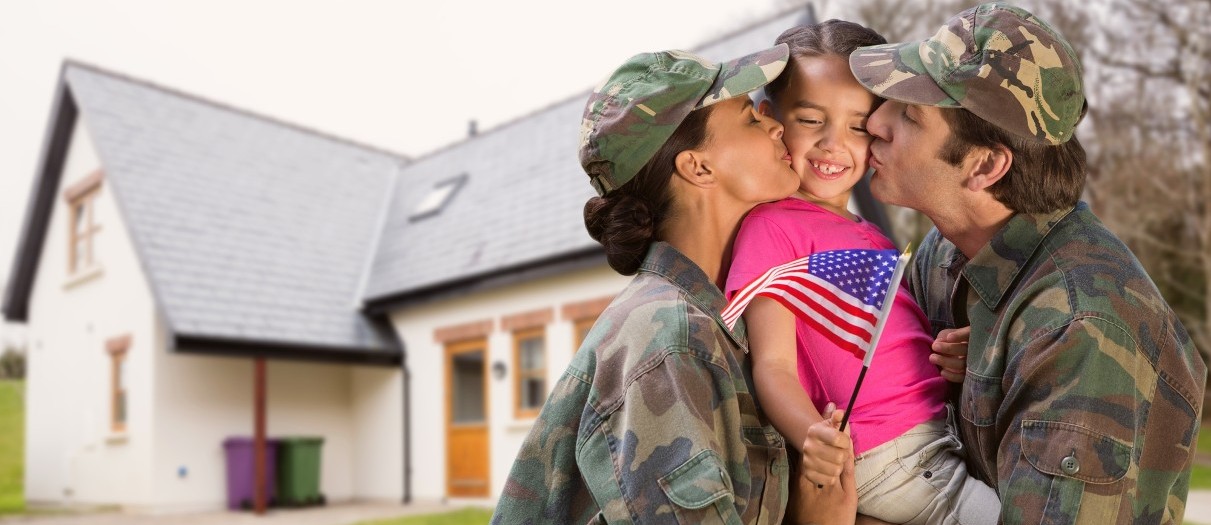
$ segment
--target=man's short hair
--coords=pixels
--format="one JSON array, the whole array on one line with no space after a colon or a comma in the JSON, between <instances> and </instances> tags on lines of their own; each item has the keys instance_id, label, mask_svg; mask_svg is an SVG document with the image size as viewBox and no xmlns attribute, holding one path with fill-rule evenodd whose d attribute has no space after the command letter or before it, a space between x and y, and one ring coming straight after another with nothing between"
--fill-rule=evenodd
<instances>
[{"instance_id":1,"label":"man's short hair","mask_svg":"<svg viewBox=\"0 0 1211 525\"><path fill-rule=\"evenodd\" d=\"M1021 213L1046 213L1074 206L1082 194L1086 178L1086 152L1074 135L1063 144L1053 145L1027 139L1008 132L963 108L939 108L950 129L950 136L939 152L939 158L952 165L958 166L974 147L991 148L999 144L1004 146L1014 155L1008 172L988 189L994 198L1014 211Z\"/></svg>"}]
</instances>

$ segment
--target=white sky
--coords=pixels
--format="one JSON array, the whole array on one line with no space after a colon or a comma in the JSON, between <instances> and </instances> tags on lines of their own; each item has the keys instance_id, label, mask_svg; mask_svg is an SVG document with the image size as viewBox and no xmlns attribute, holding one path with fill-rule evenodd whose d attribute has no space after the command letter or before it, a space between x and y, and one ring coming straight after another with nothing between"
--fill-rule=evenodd
<instances>
[{"instance_id":1,"label":"white sky","mask_svg":"<svg viewBox=\"0 0 1211 525\"><path fill-rule=\"evenodd\" d=\"M0 7L0 288L6 284L62 61L71 58L216 101L415 157L465 137L469 120L478 120L480 132L587 90L628 57L642 51L690 47L803 0L612 0L604 3L573 0L451 0L427 2L374 0L42 0L4 2Z\"/></svg>"}]
</instances>

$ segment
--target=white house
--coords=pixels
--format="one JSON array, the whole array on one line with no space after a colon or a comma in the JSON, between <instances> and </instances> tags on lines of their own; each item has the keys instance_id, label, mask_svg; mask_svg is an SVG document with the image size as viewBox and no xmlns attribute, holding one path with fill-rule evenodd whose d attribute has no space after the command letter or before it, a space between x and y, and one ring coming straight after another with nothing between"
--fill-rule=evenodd
<instances>
[{"instance_id":1,"label":"white house","mask_svg":"<svg viewBox=\"0 0 1211 525\"><path fill-rule=\"evenodd\" d=\"M628 280L607 268L600 247L583 231L582 205L592 194L575 156L579 119L587 92L415 160L229 107L83 64L68 61L64 66L3 307L6 319L26 323L29 348L25 491L30 505L115 504L140 513L220 508L226 501L223 439L253 434L254 359L266 359L268 436L322 436L321 491L329 501L464 498L488 502L502 489L510 464L544 399L596 316ZM697 52L722 60L768 46L782 30L808 19L811 11L799 6L714 41Z\"/></svg>"}]
</instances>

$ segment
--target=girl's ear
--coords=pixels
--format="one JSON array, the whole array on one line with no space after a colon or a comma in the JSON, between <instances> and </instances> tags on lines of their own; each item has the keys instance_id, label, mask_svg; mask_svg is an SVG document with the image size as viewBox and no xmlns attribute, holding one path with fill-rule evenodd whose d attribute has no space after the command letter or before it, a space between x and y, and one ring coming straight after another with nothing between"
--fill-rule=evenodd
<instances>
[{"instance_id":1,"label":"girl's ear","mask_svg":"<svg viewBox=\"0 0 1211 525\"><path fill-rule=\"evenodd\" d=\"M969 154L966 162L967 168L966 188L971 191L983 191L1003 178L1012 164L1013 156L1011 151L1005 146L1000 143L988 148L974 148Z\"/></svg>"},{"instance_id":2,"label":"girl's ear","mask_svg":"<svg viewBox=\"0 0 1211 525\"><path fill-rule=\"evenodd\" d=\"M708 187L713 185L715 181L713 173L701 151L686 150L679 153L675 158L675 170L674 175L680 178L690 184L697 187Z\"/></svg>"},{"instance_id":3,"label":"girl's ear","mask_svg":"<svg viewBox=\"0 0 1211 525\"><path fill-rule=\"evenodd\" d=\"M773 117L773 108L771 102L767 99L762 99L758 105L758 112L763 115Z\"/></svg>"}]
</instances>

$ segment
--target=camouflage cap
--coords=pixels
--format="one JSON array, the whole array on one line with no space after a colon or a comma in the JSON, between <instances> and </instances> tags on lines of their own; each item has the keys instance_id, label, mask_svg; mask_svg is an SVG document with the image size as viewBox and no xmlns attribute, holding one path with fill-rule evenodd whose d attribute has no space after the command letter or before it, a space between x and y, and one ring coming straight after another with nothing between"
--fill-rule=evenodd
<instances>
[{"instance_id":1,"label":"camouflage cap","mask_svg":"<svg viewBox=\"0 0 1211 525\"><path fill-rule=\"evenodd\" d=\"M1069 141L1085 110L1081 64L1069 43L1049 24L1025 10L998 2L982 4L966 10L953 17L931 37L921 42L891 44L859 48L850 57L851 68L857 79L877 96L913 104L966 109L990 123L1021 137L1055 145Z\"/></svg>"},{"instance_id":2,"label":"camouflage cap","mask_svg":"<svg viewBox=\"0 0 1211 525\"><path fill-rule=\"evenodd\" d=\"M635 55L620 67L589 96L583 116L579 152L581 164L598 194L603 196L630 181L654 155L691 111L756 90L776 78L787 64L788 46L781 45L723 63L715 63L683 51L673 50Z\"/></svg>"}]
</instances>

